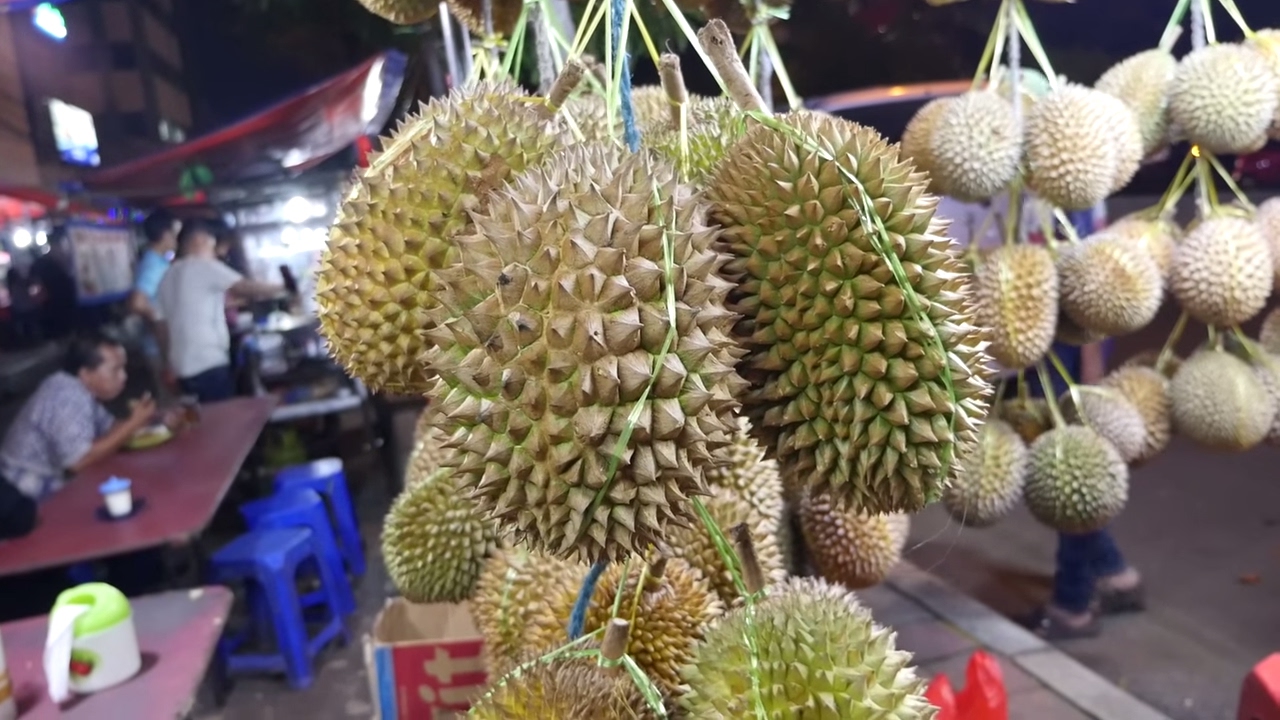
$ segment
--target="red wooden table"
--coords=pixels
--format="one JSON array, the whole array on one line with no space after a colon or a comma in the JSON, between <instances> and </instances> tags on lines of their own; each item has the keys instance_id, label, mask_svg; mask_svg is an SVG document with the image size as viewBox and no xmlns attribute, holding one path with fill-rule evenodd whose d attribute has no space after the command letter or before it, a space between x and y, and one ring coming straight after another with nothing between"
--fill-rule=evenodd
<instances>
[{"instance_id":1,"label":"red wooden table","mask_svg":"<svg viewBox=\"0 0 1280 720\"><path fill-rule=\"evenodd\" d=\"M123 451L85 470L39 507L39 525L29 536L0 543L0 577L19 574L161 546L185 544L207 527L279 400L274 395L237 399L201 406L201 421L161 446L139 451ZM98 519L95 512L103 504L98 485L112 475L130 479L135 502L145 499L145 506L128 520L109 522Z\"/></svg>"},{"instance_id":2,"label":"red wooden table","mask_svg":"<svg viewBox=\"0 0 1280 720\"><path fill-rule=\"evenodd\" d=\"M225 587L215 586L138 597L130 599L142 660L141 671L130 680L94 694L74 695L59 707L49 698L43 667L43 650L47 632L47 616L0 625L0 632L13 685L19 720L43 720L57 718L64 720L171 720L188 716L231 607L233 594Z\"/></svg>"}]
</instances>

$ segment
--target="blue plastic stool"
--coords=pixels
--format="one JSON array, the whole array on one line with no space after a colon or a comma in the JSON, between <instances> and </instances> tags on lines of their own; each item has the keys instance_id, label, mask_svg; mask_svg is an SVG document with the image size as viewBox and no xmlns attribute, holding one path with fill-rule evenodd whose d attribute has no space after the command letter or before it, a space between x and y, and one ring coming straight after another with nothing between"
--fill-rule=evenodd
<instances>
[{"instance_id":1,"label":"blue plastic stool","mask_svg":"<svg viewBox=\"0 0 1280 720\"><path fill-rule=\"evenodd\" d=\"M277 472L274 479L275 493L281 493L286 489L309 488L316 491L326 500L332 515L341 550L351 573L357 577L364 576L366 569L364 550L354 506L347 487L343 464L340 458L330 457L284 468Z\"/></svg>"},{"instance_id":2,"label":"blue plastic stool","mask_svg":"<svg viewBox=\"0 0 1280 720\"><path fill-rule=\"evenodd\" d=\"M336 579L332 592L337 596L338 604L343 615L350 615L358 609L353 589L347 577L342 555L338 546L323 499L313 489L297 488L267 498L246 503L239 508L251 530L266 530L305 527L310 529L318 550L318 561L328 564L330 575ZM302 597L303 607L310 607L324 603L327 590L323 588Z\"/></svg>"},{"instance_id":3,"label":"blue plastic stool","mask_svg":"<svg viewBox=\"0 0 1280 720\"><path fill-rule=\"evenodd\" d=\"M330 641L337 639L344 644L350 640L333 589L337 583L325 562L317 561L323 589L327 591L328 618L315 636L309 637L295 583L298 566L308 560L318 560L318 548L308 528L295 528L254 531L241 536L213 554L209 563L211 580L216 583L246 582L251 590L261 592L270 619L255 613L253 630L262 635L274 630L277 652L265 654L235 653L249 637L248 632L225 638L219 643L218 656L229 674L260 672L284 672L295 689L308 688L314 679L311 662ZM270 627L263 627L264 619L270 623Z\"/></svg>"}]
</instances>

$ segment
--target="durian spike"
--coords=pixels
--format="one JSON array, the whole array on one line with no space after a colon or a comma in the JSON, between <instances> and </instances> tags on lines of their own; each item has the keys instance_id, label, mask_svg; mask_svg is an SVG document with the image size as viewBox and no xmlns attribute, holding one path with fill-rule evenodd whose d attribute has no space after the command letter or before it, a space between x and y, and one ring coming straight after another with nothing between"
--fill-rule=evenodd
<instances>
[{"instance_id":1,"label":"durian spike","mask_svg":"<svg viewBox=\"0 0 1280 720\"><path fill-rule=\"evenodd\" d=\"M683 108L688 103L688 95L681 69L679 57L673 53L664 53L659 60L659 71L661 86L667 96L670 105L671 123L673 127L680 128Z\"/></svg>"},{"instance_id":2,"label":"durian spike","mask_svg":"<svg viewBox=\"0 0 1280 720\"><path fill-rule=\"evenodd\" d=\"M571 58L566 61L563 68L556 78L547 94L545 105L540 109L544 116L549 117L559 111L563 104L582 81L586 68L580 60Z\"/></svg>"},{"instance_id":3,"label":"durian spike","mask_svg":"<svg viewBox=\"0 0 1280 720\"><path fill-rule=\"evenodd\" d=\"M613 618L608 625L601 646L601 654L607 661L614 663L620 660L626 652L629 641L630 626L628 620L621 618Z\"/></svg>"},{"instance_id":4,"label":"durian spike","mask_svg":"<svg viewBox=\"0 0 1280 720\"><path fill-rule=\"evenodd\" d=\"M745 112L757 112L771 114L754 84L739 55L731 34L726 24L718 18L712 20L697 33L698 40L704 51L717 71L723 79L728 94L737 106Z\"/></svg>"},{"instance_id":5,"label":"durian spike","mask_svg":"<svg viewBox=\"0 0 1280 720\"><path fill-rule=\"evenodd\" d=\"M749 594L753 595L761 591L766 586L763 572L755 550L749 527L746 523L741 523L731 528L735 548L742 566L744 583Z\"/></svg>"}]
</instances>

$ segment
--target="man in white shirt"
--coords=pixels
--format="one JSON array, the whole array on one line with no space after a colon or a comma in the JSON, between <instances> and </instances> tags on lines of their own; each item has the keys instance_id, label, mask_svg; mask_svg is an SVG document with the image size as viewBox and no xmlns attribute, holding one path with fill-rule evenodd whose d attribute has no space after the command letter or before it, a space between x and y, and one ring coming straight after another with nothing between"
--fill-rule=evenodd
<instances>
[{"instance_id":1,"label":"man in white shirt","mask_svg":"<svg viewBox=\"0 0 1280 720\"><path fill-rule=\"evenodd\" d=\"M225 315L225 301L228 293L250 300L270 299L283 293L282 287L248 279L218 260L215 253L216 238L212 229L203 221L193 220L184 223L178 238L178 258L166 272L157 293L156 306L160 330L158 334L170 377L175 377L183 393L196 396L202 404L228 399L235 394L230 352L230 334Z\"/></svg>"}]
</instances>

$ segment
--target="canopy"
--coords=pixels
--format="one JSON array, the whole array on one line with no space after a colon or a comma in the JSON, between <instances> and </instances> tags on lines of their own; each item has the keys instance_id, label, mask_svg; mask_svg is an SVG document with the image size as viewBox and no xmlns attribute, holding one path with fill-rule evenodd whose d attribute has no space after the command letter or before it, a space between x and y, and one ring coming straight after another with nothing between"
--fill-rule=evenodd
<instances>
[{"instance_id":1,"label":"canopy","mask_svg":"<svg viewBox=\"0 0 1280 720\"><path fill-rule=\"evenodd\" d=\"M84 185L88 191L133 200L162 197L215 184L221 185L304 171L354 144L360 137L380 132L393 112L406 67L406 56L396 51L386 51L353 68L262 111L212 133L151 155L85 175Z\"/></svg>"}]
</instances>

